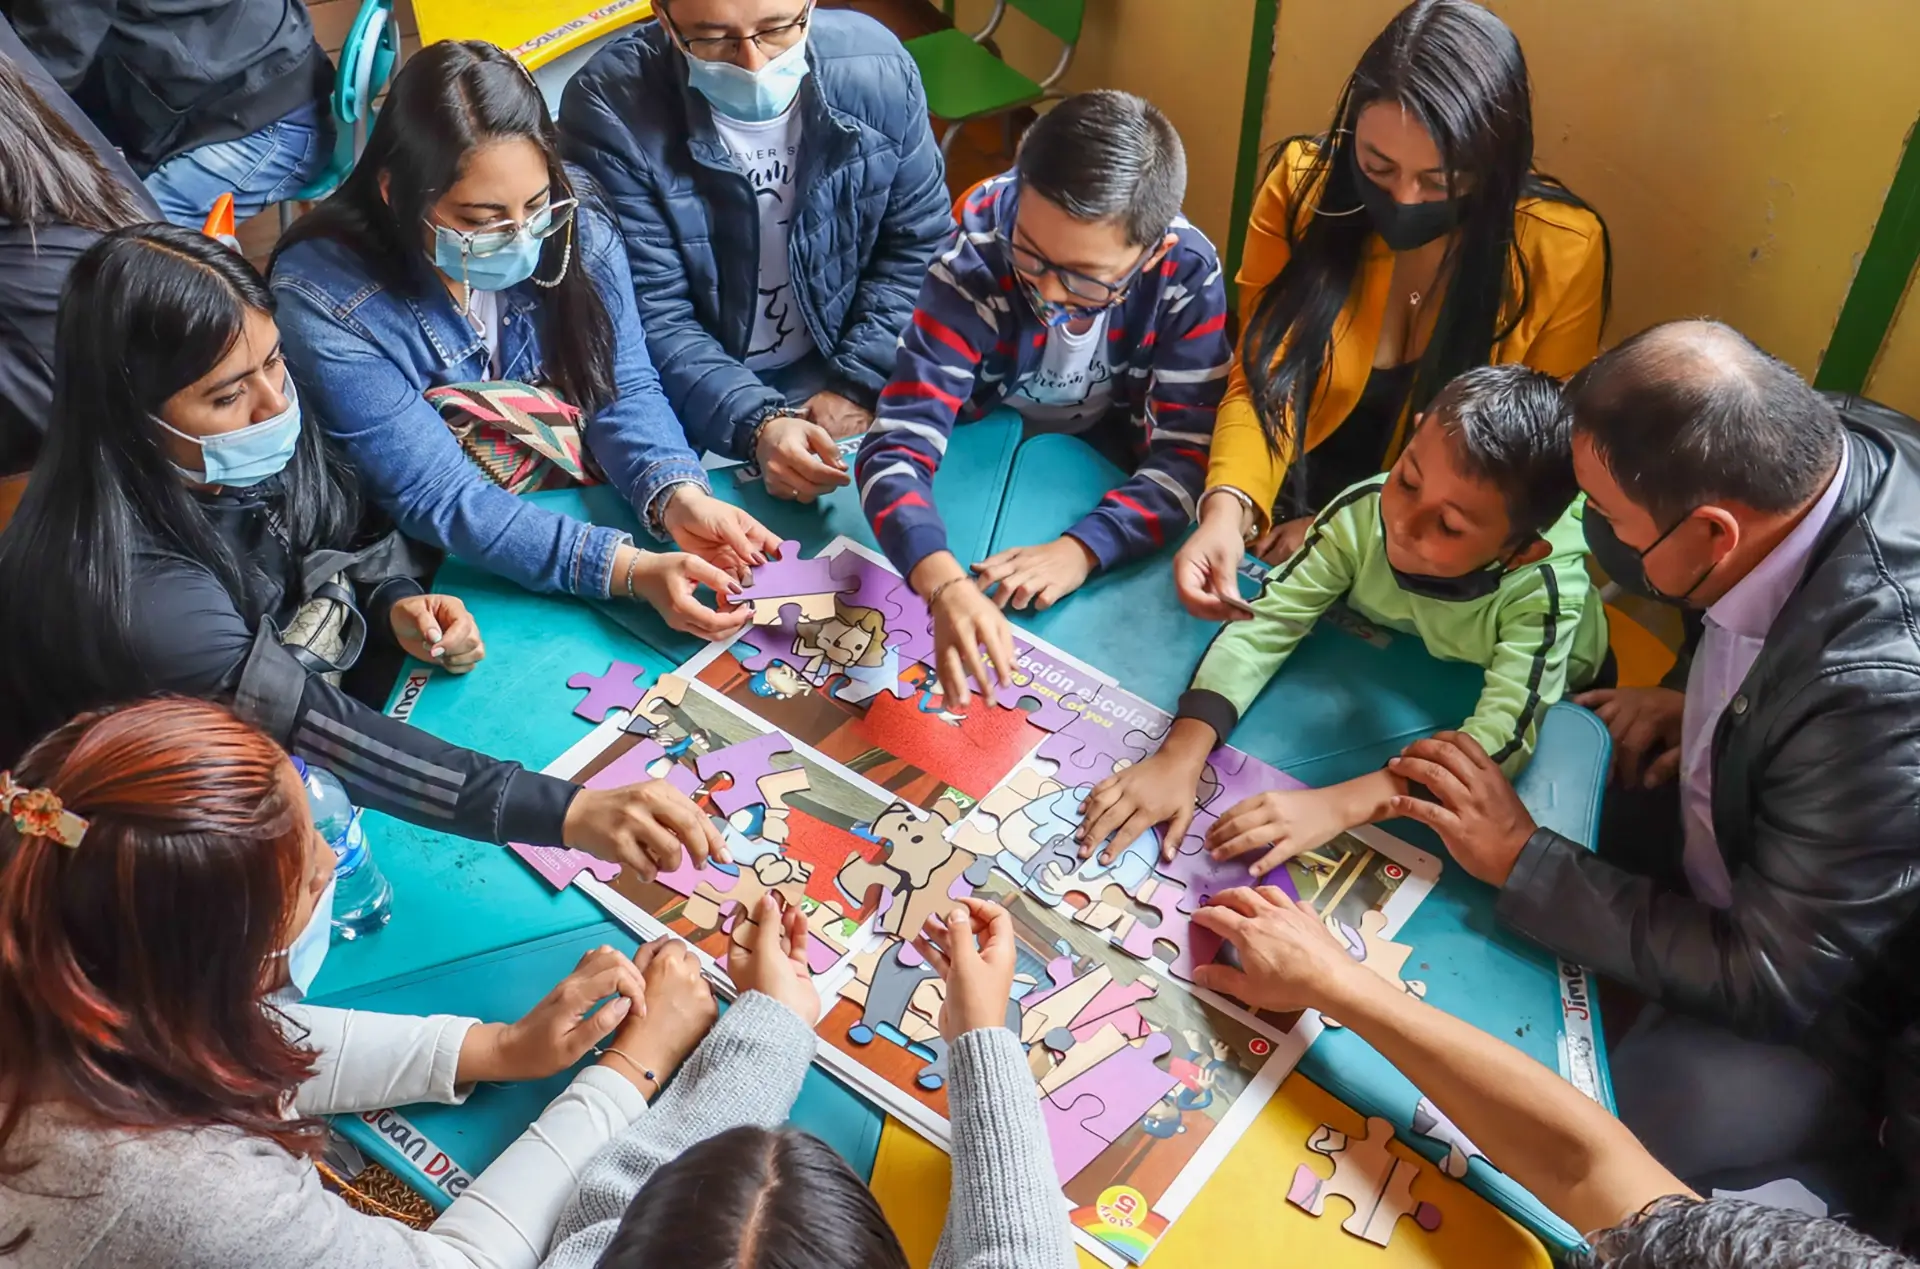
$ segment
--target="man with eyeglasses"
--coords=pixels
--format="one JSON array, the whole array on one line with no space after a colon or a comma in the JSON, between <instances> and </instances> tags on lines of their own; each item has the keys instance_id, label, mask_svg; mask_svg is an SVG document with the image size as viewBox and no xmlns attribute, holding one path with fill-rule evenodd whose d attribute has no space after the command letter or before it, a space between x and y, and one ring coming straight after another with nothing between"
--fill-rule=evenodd
<instances>
[{"instance_id":1,"label":"man with eyeglasses","mask_svg":"<svg viewBox=\"0 0 1920 1269\"><path fill-rule=\"evenodd\" d=\"M1180 136L1159 109L1131 94L1101 89L1066 99L1034 124L1023 139L1014 170L983 184L962 207L960 232L932 266L855 469L865 512L889 558L928 603L934 619L936 669L948 698L966 704L970 676L991 702L1013 669L1013 642L1004 607L1046 609L1101 569L1156 551L1185 532L1204 484L1212 430L1231 361L1221 267L1211 242L1180 215L1187 176ZM931 485L953 427L1005 404L1022 415L1027 431L1081 434L1133 473L1058 539L1003 552L969 568L950 551Z\"/></svg>"},{"instance_id":2,"label":"man with eyeglasses","mask_svg":"<svg viewBox=\"0 0 1920 1269\"><path fill-rule=\"evenodd\" d=\"M857 12L815 9L810 0L655 0L657 18L597 54L565 90L560 120L565 155L595 176L625 239L648 346L670 401L697 447L759 465L771 494L807 502L849 481L838 443L867 429L925 272L952 223L943 169L915 64L891 32Z\"/></svg>"}]
</instances>

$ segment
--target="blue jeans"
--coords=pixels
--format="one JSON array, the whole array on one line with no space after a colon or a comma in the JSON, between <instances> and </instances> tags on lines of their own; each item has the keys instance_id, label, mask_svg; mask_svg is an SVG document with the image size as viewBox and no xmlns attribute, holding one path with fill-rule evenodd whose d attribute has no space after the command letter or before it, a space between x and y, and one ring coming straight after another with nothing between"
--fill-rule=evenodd
<instances>
[{"instance_id":1,"label":"blue jeans","mask_svg":"<svg viewBox=\"0 0 1920 1269\"><path fill-rule=\"evenodd\" d=\"M169 158L144 180L167 220L183 227L200 229L221 193L233 193L236 224L297 193L325 170L333 149L333 122L318 103L310 103L257 131L238 138L197 147Z\"/></svg>"}]
</instances>

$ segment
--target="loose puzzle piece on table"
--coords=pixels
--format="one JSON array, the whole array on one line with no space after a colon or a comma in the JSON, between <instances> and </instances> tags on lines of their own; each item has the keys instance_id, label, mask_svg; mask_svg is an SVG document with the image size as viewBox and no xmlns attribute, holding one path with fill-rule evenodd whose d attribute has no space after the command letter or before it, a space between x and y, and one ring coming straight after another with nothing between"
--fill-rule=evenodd
<instances>
[{"instance_id":1,"label":"loose puzzle piece on table","mask_svg":"<svg viewBox=\"0 0 1920 1269\"><path fill-rule=\"evenodd\" d=\"M1371 908L1363 916L1358 930L1329 914L1322 919L1352 957L1388 982L1414 996L1424 998L1427 988L1423 980L1402 980L1403 968L1413 948L1386 938L1383 933L1388 920L1384 912ZM1344 1025L1322 1014L1322 1022L1337 1029Z\"/></svg>"},{"instance_id":2,"label":"loose puzzle piece on table","mask_svg":"<svg viewBox=\"0 0 1920 1269\"><path fill-rule=\"evenodd\" d=\"M1316 1217L1323 1214L1326 1197L1343 1197L1353 1206L1353 1213L1341 1226L1347 1233L1386 1247L1401 1216L1410 1216L1429 1233L1441 1227L1441 1211L1431 1203L1414 1201L1410 1191L1418 1172L1417 1165L1395 1157L1387 1147L1393 1136L1392 1125L1382 1117L1368 1117L1366 1136L1355 1139L1324 1124L1307 1141L1308 1148L1334 1160L1334 1176L1323 1179L1309 1164L1298 1165L1286 1199Z\"/></svg>"},{"instance_id":3,"label":"loose puzzle piece on table","mask_svg":"<svg viewBox=\"0 0 1920 1269\"><path fill-rule=\"evenodd\" d=\"M1138 1122L1172 1089L1178 1078L1156 1066L1156 1060L1171 1053L1172 1042L1164 1033L1156 1032L1138 1044L1130 1044L1042 1098L1042 1110L1052 1146L1057 1177L1064 1186L1122 1134Z\"/></svg>"},{"instance_id":4,"label":"loose puzzle piece on table","mask_svg":"<svg viewBox=\"0 0 1920 1269\"><path fill-rule=\"evenodd\" d=\"M1440 1165L1443 1173L1458 1180L1467 1177L1471 1159L1485 1157L1478 1147L1429 1099L1422 1096L1413 1113L1411 1126L1414 1133L1440 1141L1448 1147L1447 1157Z\"/></svg>"},{"instance_id":5,"label":"loose puzzle piece on table","mask_svg":"<svg viewBox=\"0 0 1920 1269\"><path fill-rule=\"evenodd\" d=\"M567 680L567 687L587 691L587 696L575 705L573 712L584 719L597 723L603 722L612 709L631 710L642 700L644 693L637 682L647 674L645 667L623 661L615 660L603 675L576 673Z\"/></svg>"}]
</instances>

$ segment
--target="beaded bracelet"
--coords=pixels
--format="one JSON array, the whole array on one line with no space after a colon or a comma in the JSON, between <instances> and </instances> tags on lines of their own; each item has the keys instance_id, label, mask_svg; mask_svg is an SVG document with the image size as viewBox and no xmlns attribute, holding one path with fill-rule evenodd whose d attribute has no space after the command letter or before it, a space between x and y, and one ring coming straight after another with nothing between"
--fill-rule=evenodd
<instances>
[{"instance_id":1,"label":"beaded bracelet","mask_svg":"<svg viewBox=\"0 0 1920 1269\"><path fill-rule=\"evenodd\" d=\"M636 592L634 588L634 575L643 553L639 548L635 547L625 574L625 589L627 598L632 599L637 598Z\"/></svg>"},{"instance_id":2,"label":"beaded bracelet","mask_svg":"<svg viewBox=\"0 0 1920 1269\"><path fill-rule=\"evenodd\" d=\"M658 1087L659 1081L656 1073L616 1046L608 1045L599 1050L602 1054L615 1056L619 1057L642 1075L644 1079Z\"/></svg>"}]
</instances>

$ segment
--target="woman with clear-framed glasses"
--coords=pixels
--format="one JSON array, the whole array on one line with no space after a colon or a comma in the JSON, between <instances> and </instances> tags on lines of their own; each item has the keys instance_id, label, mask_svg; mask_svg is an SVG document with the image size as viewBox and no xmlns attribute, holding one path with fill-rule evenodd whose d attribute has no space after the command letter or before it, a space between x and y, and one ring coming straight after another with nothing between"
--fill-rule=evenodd
<instances>
[{"instance_id":1,"label":"woman with clear-framed glasses","mask_svg":"<svg viewBox=\"0 0 1920 1269\"><path fill-rule=\"evenodd\" d=\"M559 161L553 122L532 79L509 54L480 42L442 42L416 53L397 77L357 167L337 192L294 226L276 252L272 274L289 360L328 432L357 469L365 489L408 534L534 590L649 602L675 628L709 639L732 635L751 617L702 602L697 586L725 594L779 543L749 514L715 498L650 361L620 240L584 178ZM644 529L681 550L644 550L627 532L550 511L515 494L600 479L617 489Z\"/></svg>"}]
</instances>

